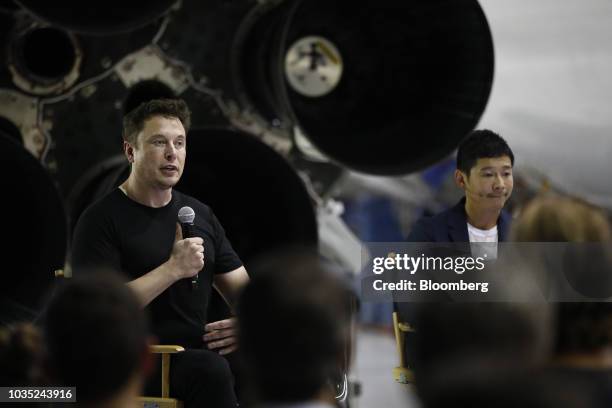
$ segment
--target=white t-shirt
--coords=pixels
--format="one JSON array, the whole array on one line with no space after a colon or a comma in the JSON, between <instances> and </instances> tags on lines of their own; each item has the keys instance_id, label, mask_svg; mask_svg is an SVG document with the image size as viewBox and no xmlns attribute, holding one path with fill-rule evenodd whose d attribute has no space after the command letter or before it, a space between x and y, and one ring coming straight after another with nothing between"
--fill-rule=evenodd
<instances>
[{"instance_id":1,"label":"white t-shirt","mask_svg":"<svg viewBox=\"0 0 612 408\"><path fill-rule=\"evenodd\" d=\"M468 221L467 226L469 238L471 245L471 249L473 257L484 257L489 260L493 260L497 258L497 253L498 231L497 225L490 229L486 230L479 229L473 226Z\"/></svg>"}]
</instances>

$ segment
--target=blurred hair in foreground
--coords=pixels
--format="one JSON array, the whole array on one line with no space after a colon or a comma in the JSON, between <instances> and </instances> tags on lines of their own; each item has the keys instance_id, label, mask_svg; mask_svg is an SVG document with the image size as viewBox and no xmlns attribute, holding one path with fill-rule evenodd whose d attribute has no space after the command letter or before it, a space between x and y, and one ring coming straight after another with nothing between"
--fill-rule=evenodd
<instances>
[{"instance_id":1,"label":"blurred hair in foreground","mask_svg":"<svg viewBox=\"0 0 612 408\"><path fill-rule=\"evenodd\" d=\"M333 376L346 364L346 355L350 341L351 304L352 294L347 285L327 267L314 251L303 249L290 249L270 254L248 267L252 279L244 291L238 305L238 313L240 332L240 349L245 365L255 384L255 399L267 402L293 402L310 400L322 390Z\"/></svg>"}]
</instances>

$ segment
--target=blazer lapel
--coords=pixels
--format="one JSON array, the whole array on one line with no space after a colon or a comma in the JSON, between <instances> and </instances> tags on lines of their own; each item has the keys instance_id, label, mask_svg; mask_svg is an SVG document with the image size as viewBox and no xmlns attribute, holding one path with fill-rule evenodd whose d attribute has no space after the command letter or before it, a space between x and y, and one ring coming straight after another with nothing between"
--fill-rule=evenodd
<instances>
[{"instance_id":1,"label":"blazer lapel","mask_svg":"<svg viewBox=\"0 0 612 408\"><path fill-rule=\"evenodd\" d=\"M511 218L510 214L506 211L502 210L499 217L498 222L498 241L501 242L508 240L509 229L510 231Z\"/></svg>"},{"instance_id":2,"label":"blazer lapel","mask_svg":"<svg viewBox=\"0 0 612 408\"><path fill-rule=\"evenodd\" d=\"M467 219L465 213L465 198L462 198L459 203L455 205L452 210L448 213L447 224L449 237L451 242L469 242L469 238L467 228Z\"/></svg>"}]
</instances>

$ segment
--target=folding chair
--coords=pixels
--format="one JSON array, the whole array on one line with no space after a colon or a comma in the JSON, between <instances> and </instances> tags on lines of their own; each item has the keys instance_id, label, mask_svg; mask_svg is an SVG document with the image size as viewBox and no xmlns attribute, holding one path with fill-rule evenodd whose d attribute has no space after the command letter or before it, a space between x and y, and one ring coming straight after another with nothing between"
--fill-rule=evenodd
<instances>
[{"instance_id":1,"label":"folding chair","mask_svg":"<svg viewBox=\"0 0 612 408\"><path fill-rule=\"evenodd\" d=\"M403 384L406 384L414 382L414 376L412 370L406 365L405 346L405 335L409 332L414 332L414 329L409 325L405 323L399 322L398 314L395 310L392 315L397 351L399 359L399 366L393 368L393 376L396 381Z\"/></svg>"},{"instance_id":2,"label":"folding chair","mask_svg":"<svg viewBox=\"0 0 612 408\"><path fill-rule=\"evenodd\" d=\"M143 408L182 408L184 403L174 398L169 398L169 383L170 361L171 354L178 353L184 351L183 347L175 345L152 345L150 351L155 354L161 354L162 361L161 378L161 397L139 397L139 402L142 404Z\"/></svg>"},{"instance_id":3,"label":"folding chair","mask_svg":"<svg viewBox=\"0 0 612 408\"><path fill-rule=\"evenodd\" d=\"M170 360L171 354L178 353L184 351L183 347L175 345L152 345L150 349L151 353L156 354L161 354L162 361L161 378L161 397L153 397L143 396L138 399L143 408L182 408L183 404L182 401L169 397L169 386ZM66 279L70 277L66 275L62 269L54 271L55 279Z\"/></svg>"}]
</instances>

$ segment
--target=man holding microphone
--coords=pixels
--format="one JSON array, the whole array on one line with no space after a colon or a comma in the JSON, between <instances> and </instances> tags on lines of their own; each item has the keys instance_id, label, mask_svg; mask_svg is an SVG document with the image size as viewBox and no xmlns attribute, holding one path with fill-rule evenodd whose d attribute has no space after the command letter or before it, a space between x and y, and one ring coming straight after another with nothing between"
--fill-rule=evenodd
<instances>
[{"instance_id":1,"label":"man holding microphone","mask_svg":"<svg viewBox=\"0 0 612 408\"><path fill-rule=\"evenodd\" d=\"M235 323L233 318L211 323L207 322L207 310L213 284L231 306L239 291L248 281L248 274L227 238L221 225L208 206L191 197L173 189L183 173L191 113L183 100L158 99L144 103L125 116L123 126L124 152L131 166L131 173L126 181L99 201L91 205L80 217L73 236L72 259L73 274L81 274L91 270L108 269L120 271L129 277L128 286L132 288L152 318L153 331L161 343L183 345L187 350L172 357L170 386L171 395L183 401L186 408L200 406L235 407L237 403L233 387L233 378L227 362L222 356L236 350ZM184 237L178 219L179 210L195 216L187 229L194 236Z\"/></svg>"}]
</instances>

